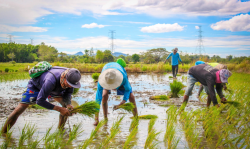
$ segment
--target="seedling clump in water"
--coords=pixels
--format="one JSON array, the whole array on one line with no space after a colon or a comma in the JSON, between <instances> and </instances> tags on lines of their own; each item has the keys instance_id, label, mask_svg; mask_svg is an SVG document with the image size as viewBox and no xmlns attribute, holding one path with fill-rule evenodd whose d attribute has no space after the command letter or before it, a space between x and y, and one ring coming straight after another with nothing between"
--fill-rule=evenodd
<instances>
[{"instance_id":1,"label":"seedling clump in water","mask_svg":"<svg viewBox=\"0 0 250 149\"><path fill-rule=\"evenodd\" d=\"M129 112L132 112L135 107L133 103L129 102L130 103L126 103L119 106L119 109L121 109L125 110Z\"/></svg>"},{"instance_id":2,"label":"seedling clump in water","mask_svg":"<svg viewBox=\"0 0 250 149\"><path fill-rule=\"evenodd\" d=\"M150 99L153 100L168 100L170 98L166 95L158 95L156 96L151 96Z\"/></svg>"}]
</instances>

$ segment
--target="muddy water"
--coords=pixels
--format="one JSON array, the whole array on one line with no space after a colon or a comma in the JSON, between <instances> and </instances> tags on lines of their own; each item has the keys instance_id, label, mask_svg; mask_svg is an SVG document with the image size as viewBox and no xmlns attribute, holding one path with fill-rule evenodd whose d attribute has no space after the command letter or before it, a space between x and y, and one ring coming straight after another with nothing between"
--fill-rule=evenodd
<instances>
[{"instance_id":1,"label":"muddy water","mask_svg":"<svg viewBox=\"0 0 250 149\"><path fill-rule=\"evenodd\" d=\"M158 138L160 142L158 146L160 148L167 148L164 145L163 140L166 129L166 113L167 107L161 107L156 103L149 100L149 97L154 95L167 94L170 90L169 84L174 80L169 78L170 74L129 74L129 80L133 89L133 92L135 97L139 115L154 114L158 116L158 118L154 126L156 130L161 132ZM114 121L119 117L125 115L125 117L121 123L121 131L115 138L110 147L115 148L121 148L125 142L126 138L129 134L129 129L131 122L131 117L133 115L120 110L113 111L112 108L115 105L120 103L123 97L124 96L117 96L116 92L112 91L108 103L109 107L108 122L104 127L102 127L95 140L90 146L90 148L97 148L102 141L110 133L110 129ZM20 131L26 123L36 124L37 128L36 136L41 139L45 135L46 131L49 127L53 126L52 133L56 129L59 117L59 112L48 110L36 112L29 110L25 112L25 114L21 115L12 129L13 131L13 140L17 145L20 134ZM94 120L93 119L77 114L70 117L65 127L68 131L74 124L81 123L84 131L76 140L74 140L72 145L67 148L74 148L80 145L85 139L89 138L91 132L95 127L93 126ZM91 74L82 74L81 82L82 86L77 94L73 98L75 104L81 104L87 101L93 100L95 99L96 85L91 77ZM12 100L16 98L20 99L22 93L28 81L29 80L23 80L11 82L0 83L0 98L7 100ZM138 132L135 139L133 140L134 148L143 148L147 137L148 125L149 120L140 120L139 125ZM199 107L197 96L198 85L196 86L190 99L192 102L187 106L186 110L190 110ZM185 139L181 126L177 126L177 136L181 138L177 148L188 148L188 145ZM171 104L180 104L183 98L171 99ZM181 79L187 74L182 74L182 76L178 76L176 79L186 85L186 81ZM0 125L2 125L7 118L0 118ZM103 118L102 108L100 111L100 120L104 119ZM1 143L5 140L1 139Z\"/></svg>"}]
</instances>

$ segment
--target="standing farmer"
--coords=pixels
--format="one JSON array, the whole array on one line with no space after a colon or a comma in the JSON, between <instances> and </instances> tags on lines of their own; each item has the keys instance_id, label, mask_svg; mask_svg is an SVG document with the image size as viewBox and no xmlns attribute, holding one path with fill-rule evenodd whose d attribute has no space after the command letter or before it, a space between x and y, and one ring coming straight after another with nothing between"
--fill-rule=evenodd
<instances>
[{"instance_id":1,"label":"standing farmer","mask_svg":"<svg viewBox=\"0 0 250 149\"><path fill-rule=\"evenodd\" d=\"M175 48L173 52L174 53L172 53L168 56L164 62L164 65L168 59L172 56L172 58L171 62L172 68L173 78L176 78L176 76L178 72L178 63L179 65L178 59L182 64L183 66L183 63L178 53L177 54L178 48Z\"/></svg>"},{"instance_id":2,"label":"standing farmer","mask_svg":"<svg viewBox=\"0 0 250 149\"><path fill-rule=\"evenodd\" d=\"M116 89L117 91L117 95L124 95L123 99L120 103L119 105L114 106L114 109L118 109L120 105L124 104L129 98L130 102L134 104L135 108L133 110L133 115L137 117L137 109L134 95L133 95L131 86L128 80L128 77L125 69L126 65L125 61L121 58L120 58L115 62L111 62L107 64L103 67L102 71L98 79L97 91L96 96L96 101L100 104L102 103L104 118L107 119L108 109L108 103L107 103L110 92L110 90ZM98 112L95 116L95 121L94 125L97 125L99 122L99 114Z\"/></svg>"},{"instance_id":3,"label":"standing farmer","mask_svg":"<svg viewBox=\"0 0 250 149\"><path fill-rule=\"evenodd\" d=\"M222 91L222 83L226 83L228 82L228 78L232 75L231 74L227 69L222 69L220 70L213 67L209 65L205 64L201 64L192 67L189 69L187 79L187 86L184 97L183 103L186 104L187 104L189 97L190 96L195 83L198 82L200 82L203 86L204 84L204 88L208 96L207 99L207 107L209 107L212 101L215 107L215 105L219 106L217 100L215 92L215 88L217 92L217 93L221 99L221 101L226 101L226 99L223 94ZM216 88L213 87L217 86L216 87Z\"/></svg>"},{"instance_id":4,"label":"standing farmer","mask_svg":"<svg viewBox=\"0 0 250 149\"><path fill-rule=\"evenodd\" d=\"M58 128L63 128L68 116L72 116L68 109L74 108L71 104L71 95L73 92L73 88L79 88L81 87L80 83L81 75L77 69L73 68L68 69L63 67L53 67L45 72L44 72L39 76L29 80L26 91L22 95L21 101L15 109L9 116L2 130L3 133L6 133L8 127L11 128L15 123L18 118L26 109L30 105L35 103L47 109L52 110L60 111ZM46 101L49 95L52 97L58 102L62 105L62 107L56 106Z\"/></svg>"}]
</instances>

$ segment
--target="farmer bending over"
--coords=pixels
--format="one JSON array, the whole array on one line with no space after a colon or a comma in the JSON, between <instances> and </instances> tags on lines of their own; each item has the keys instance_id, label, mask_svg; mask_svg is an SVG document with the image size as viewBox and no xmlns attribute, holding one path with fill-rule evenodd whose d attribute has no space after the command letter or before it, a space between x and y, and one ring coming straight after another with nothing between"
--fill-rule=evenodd
<instances>
[{"instance_id":1,"label":"farmer bending over","mask_svg":"<svg viewBox=\"0 0 250 149\"><path fill-rule=\"evenodd\" d=\"M26 90L22 95L21 101L15 109L9 116L2 130L3 134L7 132L7 127L11 128L15 123L18 118L25 110L28 106L35 103L47 109L54 110L60 112L59 119L59 123L58 128L63 128L68 116L72 116L68 109L74 108L71 104L71 95L73 92L73 88L80 88L81 86L79 81L81 78L81 74L77 69L73 68L67 69L69 68L57 67L52 67L50 70L43 73L38 77L29 80ZM46 101L46 99L49 96L53 97L55 101L59 102L63 107L56 106Z\"/></svg>"},{"instance_id":2,"label":"farmer bending over","mask_svg":"<svg viewBox=\"0 0 250 149\"><path fill-rule=\"evenodd\" d=\"M179 65L178 59L182 64L183 66L183 63L178 53L177 54L178 48L175 48L173 52L174 53L172 53L168 56L164 62L164 65L168 59L172 56L172 58L171 62L172 68L173 78L176 78L176 76L178 72L178 63Z\"/></svg>"},{"instance_id":3,"label":"farmer bending over","mask_svg":"<svg viewBox=\"0 0 250 149\"><path fill-rule=\"evenodd\" d=\"M203 86L204 84L204 88L208 96L207 99L207 107L209 107L212 101L215 107L216 104L219 107L215 93L214 85L215 87L216 85L216 90L218 94L221 99L221 101L226 101L226 99L223 94L222 91L222 83L226 83L228 82L228 78L232 75L231 74L227 69L222 69L220 70L213 67L209 65L205 64L199 64L201 65L194 66L189 69L187 79L187 86L184 97L183 103L186 104L187 104L189 97L190 96L195 83L198 82L200 82Z\"/></svg>"},{"instance_id":4,"label":"farmer bending over","mask_svg":"<svg viewBox=\"0 0 250 149\"><path fill-rule=\"evenodd\" d=\"M223 69L227 69L227 66L223 64L215 63L206 63L202 61L196 61L195 65L203 64L207 64L211 66L220 70ZM198 98L200 96L201 92L202 92L204 87L203 86L202 84L201 84L198 91ZM227 90L227 88L226 83L222 83L224 91L225 90Z\"/></svg>"},{"instance_id":5,"label":"farmer bending over","mask_svg":"<svg viewBox=\"0 0 250 149\"><path fill-rule=\"evenodd\" d=\"M116 61L118 62L113 62L109 63L104 66L100 75L98 79L97 91L96 96L96 100L100 105L102 101L102 103L104 118L107 119L108 107L108 103L107 103L110 92L110 90L115 89L117 90L117 95L124 95L123 99L119 105L114 106L114 109L118 109L120 105L124 104L129 98L130 102L134 104L135 108L133 110L133 115L137 117L137 109L135 100L130 83L129 83L127 74L125 69L126 65L125 61L121 58L120 58ZM98 112L95 116L95 121L94 125L97 125L99 122L99 114Z\"/></svg>"}]
</instances>

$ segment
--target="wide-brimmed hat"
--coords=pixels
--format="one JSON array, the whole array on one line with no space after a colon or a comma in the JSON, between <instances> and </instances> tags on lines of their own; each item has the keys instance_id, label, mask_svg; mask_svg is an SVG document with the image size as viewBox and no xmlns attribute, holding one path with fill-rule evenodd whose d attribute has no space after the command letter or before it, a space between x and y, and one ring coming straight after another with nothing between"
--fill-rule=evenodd
<instances>
[{"instance_id":1,"label":"wide-brimmed hat","mask_svg":"<svg viewBox=\"0 0 250 149\"><path fill-rule=\"evenodd\" d=\"M100 75L98 79L99 84L105 89L112 90L110 89L115 89L120 86L123 80L123 76L121 72L119 70L111 68L104 70Z\"/></svg>"},{"instance_id":2,"label":"wide-brimmed hat","mask_svg":"<svg viewBox=\"0 0 250 149\"><path fill-rule=\"evenodd\" d=\"M80 82L79 82L81 78L81 74L80 74L79 70L78 70L74 68L70 68L67 73L66 76L66 80L69 85L74 88L80 88L81 86Z\"/></svg>"},{"instance_id":3,"label":"wide-brimmed hat","mask_svg":"<svg viewBox=\"0 0 250 149\"><path fill-rule=\"evenodd\" d=\"M229 70L225 69L221 69L220 72L220 79L222 83L228 83L228 79L232 74Z\"/></svg>"}]
</instances>

